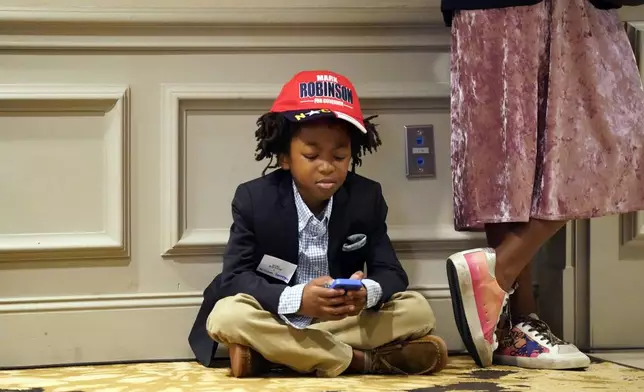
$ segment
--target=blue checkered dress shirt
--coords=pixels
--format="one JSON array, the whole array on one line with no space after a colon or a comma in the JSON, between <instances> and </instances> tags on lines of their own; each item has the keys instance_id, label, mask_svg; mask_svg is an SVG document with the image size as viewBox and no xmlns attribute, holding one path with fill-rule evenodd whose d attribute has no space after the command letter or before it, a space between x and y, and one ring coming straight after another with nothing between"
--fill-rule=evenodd
<instances>
[{"instance_id":1,"label":"blue checkered dress shirt","mask_svg":"<svg viewBox=\"0 0 644 392\"><path fill-rule=\"evenodd\" d=\"M296 314L300 309L303 291L306 284L312 280L329 274L327 254L328 246L328 224L330 219L333 203L333 198L331 198L326 208L318 217L314 216L303 200L294 183L293 189L298 217L298 235L299 239L298 266L294 276L295 282L294 286L286 287L279 300L278 313L283 320L294 328L303 329L309 326L314 320L309 317ZM366 308L370 308L377 304L382 295L381 286L375 281L363 278L362 282L367 291L367 299Z\"/></svg>"}]
</instances>

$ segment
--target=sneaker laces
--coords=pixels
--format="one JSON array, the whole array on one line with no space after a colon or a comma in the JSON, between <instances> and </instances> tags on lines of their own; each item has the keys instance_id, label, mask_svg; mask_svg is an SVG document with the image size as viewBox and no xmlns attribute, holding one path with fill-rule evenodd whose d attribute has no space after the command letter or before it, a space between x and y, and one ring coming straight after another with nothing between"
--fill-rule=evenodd
<instances>
[{"instance_id":1,"label":"sneaker laces","mask_svg":"<svg viewBox=\"0 0 644 392\"><path fill-rule=\"evenodd\" d=\"M510 297L515 291L519 285L515 282L510 288L508 294L505 298L503 303L501 312L499 316L498 320L496 320L497 326L497 330L510 330L513 326L512 318L511 313L511 308ZM499 345L499 340L496 332L493 337L494 341L493 349L496 350Z\"/></svg>"},{"instance_id":2,"label":"sneaker laces","mask_svg":"<svg viewBox=\"0 0 644 392\"><path fill-rule=\"evenodd\" d=\"M508 300L503 309L499 322L503 321L503 325L498 328L505 330L511 330L516 325L523 324L527 326L529 332L536 332L536 336L541 338L551 345L568 344L566 342L554 335L547 323L537 317L525 316L521 316L517 318L516 323L511 313L511 308L508 297ZM519 286L518 282L515 282L510 290L514 292Z\"/></svg>"},{"instance_id":3,"label":"sneaker laces","mask_svg":"<svg viewBox=\"0 0 644 392\"><path fill-rule=\"evenodd\" d=\"M535 336L539 337L545 340L550 345L554 346L562 344L566 344L566 342L554 335L550 329L547 323L542 320L531 317L524 317L519 317L519 324L525 324L528 328L528 332L536 332Z\"/></svg>"}]
</instances>

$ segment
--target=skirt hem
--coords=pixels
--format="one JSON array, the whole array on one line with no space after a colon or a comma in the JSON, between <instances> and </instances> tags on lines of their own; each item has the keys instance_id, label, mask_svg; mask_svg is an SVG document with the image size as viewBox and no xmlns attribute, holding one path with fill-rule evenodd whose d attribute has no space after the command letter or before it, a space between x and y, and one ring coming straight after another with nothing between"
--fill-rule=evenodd
<instances>
[{"instance_id":1,"label":"skirt hem","mask_svg":"<svg viewBox=\"0 0 644 392\"><path fill-rule=\"evenodd\" d=\"M473 224L463 225L454 225L455 231L460 232L485 232L484 225L488 224L521 223L528 223L530 219L535 219L547 221L563 221L582 220L605 217L639 212L644 210L644 204L635 208L630 208L623 210L596 212L580 213L564 215L546 215L532 214L529 218L515 217L502 219L496 218L486 218L474 220L475 221L469 220Z\"/></svg>"}]
</instances>

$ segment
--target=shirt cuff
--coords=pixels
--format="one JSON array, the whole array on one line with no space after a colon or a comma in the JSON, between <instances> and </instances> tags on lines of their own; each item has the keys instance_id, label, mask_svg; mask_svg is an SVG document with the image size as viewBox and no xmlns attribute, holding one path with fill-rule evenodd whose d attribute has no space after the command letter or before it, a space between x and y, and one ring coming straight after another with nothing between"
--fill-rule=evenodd
<instances>
[{"instance_id":1,"label":"shirt cuff","mask_svg":"<svg viewBox=\"0 0 644 392\"><path fill-rule=\"evenodd\" d=\"M382 296L382 289L379 283L369 279L362 279L362 282L367 291L367 295L366 308L368 309L373 307L378 304Z\"/></svg>"},{"instance_id":2,"label":"shirt cuff","mask_svg":"<svg viewBox=\"0 0 644 392\"><path fill-rule=\"evenodd\" d=\"M279 315L280 318L288 325L294 328L299 329L305 329L309 327L313 322L313 318L305 316L301 316L296 314L292 314L290 315Z\"/></svg>"},{"instance_id":3,"label":"shirt cuff","mask_svg":"<svg viewBox=\"0 0 644 392\"><path fill-rule=\"evenodd\" d=\"M292 286L287 286L282 293L279 300L278 311L278 315L287 315L294 314L298 312L301 306L303 291L305 284L300 284Z\"/></svg>"}]
</instances>

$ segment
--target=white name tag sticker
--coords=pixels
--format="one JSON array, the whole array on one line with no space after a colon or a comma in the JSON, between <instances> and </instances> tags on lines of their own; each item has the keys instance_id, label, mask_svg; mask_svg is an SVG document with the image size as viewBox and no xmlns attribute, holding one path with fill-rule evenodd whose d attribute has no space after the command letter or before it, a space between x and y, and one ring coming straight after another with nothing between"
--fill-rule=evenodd
<instances>
[{"instance_id":1,"label":"white name tag sticker","mask_svg":"<svg viewBox=\"0 0 644 392\"><path fill-rule=\"evenodd\" d=\"M264 255L258 267L257 266L257 271L269 276L287 283L290 281L297 267L297 265L288 262L272 256L268 255Z\"/></svg>"}]
</instances>

